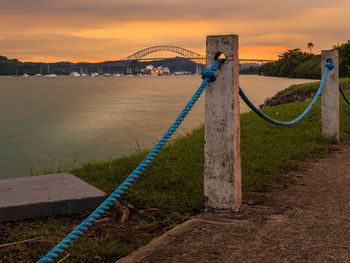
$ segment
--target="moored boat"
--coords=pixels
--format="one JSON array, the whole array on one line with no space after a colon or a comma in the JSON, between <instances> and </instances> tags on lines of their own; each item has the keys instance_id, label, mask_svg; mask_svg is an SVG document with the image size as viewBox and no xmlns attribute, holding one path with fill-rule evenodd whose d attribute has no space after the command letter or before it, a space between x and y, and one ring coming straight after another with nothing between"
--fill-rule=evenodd
<instances>
[{"instance_id":1,"label":"moored boat","mask_svg":"<svg viewBox=\"0 0 350 263\"><path fill-rule=\"evenodd\" d=\"M81 75L77 72L73 71L74 72L70 73L70 76L75 77L80 77Z\"/></svg>"},{"instance_id":2,"label":"moored boat","mask_svg":"<svg viewBox=\"0 0 350 263\"><path fill-rule=\"evenodd\" d=\"M48 74L44 76L46 77L50 77L50 78L58 76L55 74Z\"/></svg>"}]
</instances>

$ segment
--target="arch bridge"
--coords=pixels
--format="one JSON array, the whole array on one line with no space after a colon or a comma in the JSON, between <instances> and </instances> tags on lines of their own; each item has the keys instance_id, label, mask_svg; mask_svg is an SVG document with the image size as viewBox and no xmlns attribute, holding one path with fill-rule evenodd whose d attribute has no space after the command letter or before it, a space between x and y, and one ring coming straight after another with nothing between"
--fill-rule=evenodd
<instances>
[{"instance_id":1,"label":"arch bridge","mask_svg":"<svg viewBox=\"0 0 350 263\"><path fill-rule=\"evenodd\" d=\"M125 59L128 60L139 60L150 54L158 52L166 51L170 52L175 53L189 59L194 60L202 60L206 58L200 54L197 53L184 48L170 45L160 45L158 46L154 46L143 49L130 55Z\"/></svg>"},{"instance_id":2,"label":"arch bridge","mask_svg":"<svg viewBox=\"0 0 350 263\"><path fill-rule=\"evenodd\" d=\"M128 62L134 61L153 60L157 60L168 59L166 58L159 58L155 57L149 58L144 58L149 55L153 53L165 51L174 53L193 61L197 63L197 73L201 72L200 71L199 63L206 64L206 57L200 54L184 48L172 45L159 45L155 46L152 46L138 51L130 55L123 60ZM263 63L272 62L275 60L253 59L238 59L242 63ZM131 72L130 62L127 68L128 68L128 73Z\"/></svg>"}]
</instances>

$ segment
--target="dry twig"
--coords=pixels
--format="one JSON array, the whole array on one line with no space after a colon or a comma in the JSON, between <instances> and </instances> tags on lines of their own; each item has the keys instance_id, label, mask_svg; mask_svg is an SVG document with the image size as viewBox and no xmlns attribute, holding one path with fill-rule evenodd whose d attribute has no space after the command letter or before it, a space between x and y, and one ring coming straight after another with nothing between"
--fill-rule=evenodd
<instances>
[{"instance_id":1,"label":"dry twig","mask_svg":"<svg viewBox=\"0 0 350 263\"><path fill-rule=\"evenodd\" d=\"M116 200L115 203L116 205L122 212L121 224L123 224L128 221L130 215L130 211L128 207L124 205L118 200Z\"/></svg>"},{"instance_id":2,"label":"dry twig","mask_svg":"<svg viewBox=\"0 0 350 263\"><path fill-rule=\"evenodd\" d=\"M67 255L62 258L62 259L57 262L57 263L61 263L62 262L71 255L70 254L69 252Z\"/></svg>"},{"instance_id":3,"label":"dry twig","mask_svg":"<svg viewBox=\"0 0 350 263\"><path fill-rule=\"evenodd\" d=\"M41 237L36 237L38 238L34 238L20 241L16 242L9 243L0 245L0 248L6 247L12 245L20 244L21 243L25 243L37 240L43 238Z\"/></svg>"},{"instance_id":4,"label":"dry twig","mask_svg":"<svg viewBox=\"0 0 350 263\"><path fill-rule=\"evenodd\" d=\"M95 223L98 223L110 221L112 219L109 217L101 219L95 221Z\"/></svg>"}]
</instances>

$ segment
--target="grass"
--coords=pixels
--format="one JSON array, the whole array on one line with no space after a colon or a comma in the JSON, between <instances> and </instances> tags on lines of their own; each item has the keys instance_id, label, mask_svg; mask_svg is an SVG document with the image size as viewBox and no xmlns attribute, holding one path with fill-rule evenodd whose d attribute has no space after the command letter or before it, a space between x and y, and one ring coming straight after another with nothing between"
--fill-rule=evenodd
<instances>
[{"instance_id":1,"label":"grass","mask_svg":"<svg viewBox=\"0 0 350 263\"><path fill-rule=\"evenodd\" d=\"M182 222L203 210L203 144L204 128L200 127L186 135L173 140L161 151L154 161L122 197L121 202L129 205L132 215L126 224L119 224L121 213L116 207L109 210L104 217L109 220L95 224L66 251L70 254L65 262L112 262L136 249L175 225ZM285 171L292 169L298 169L303 159L326 156L331 142L321 138L320 105L319 101L307 117L296 125L291 127L280 127L269 124L251 112L241 114L241 143L243 186L244 201L248 200L249 194L253 192L268 192L281 183L291 178L286 178ZM0 244L8 243L36 237L43 237L39 241L0 248L0 262L35 262L49 250L85 218L87 214L68 217L55 217L0 224ZM148 151L142 151L125 157L103 161L92 161L69 171L108 193L112 191L124 180L146 155ZM308 101L264 108L264 112L270 116L280 120L292 120L307 107ZM350 138L350 108L340 97L340 110L341 138L345 140ZM346 95L350 96L349 90Z\"/></svg>"}]
</instances>

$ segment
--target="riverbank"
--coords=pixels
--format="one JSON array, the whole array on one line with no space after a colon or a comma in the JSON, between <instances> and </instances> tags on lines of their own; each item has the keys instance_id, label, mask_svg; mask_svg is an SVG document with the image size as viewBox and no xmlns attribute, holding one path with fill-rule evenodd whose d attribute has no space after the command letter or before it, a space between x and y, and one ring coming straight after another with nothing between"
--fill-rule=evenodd
<instances>
[{"instance_id":1,"label":"riverbank","mask_svg":"<svg viewBox=\"0 0 350 263\"><path fill-rule=\"evenodd\" d=\"M308 100L314 97L318 89L321 82L317 81L318 82L314 82L296 85L292 85L284 90L280 91L274 96L270 99L266 100L263 106L273 106L290 103L295 102L299 102ZM350 78L340 78L339 83L344 91L350 89Z\"/></svg>"},{"instance_id":2,"label":"riverbank","mask_svg":"<svg viewBox=\"0 0 350 263\"><path fill-rule=\"evenodd\" d=\"M70 255L66 262L112 262L138 248L178 224L203 211L203 141L204 129L201 127L184 136L177 138L162 150L152 164L145 171L138 180L123 197L119 206L109 210L101 220L95 224L62 255ZM291 175L286 175L286 171L300 169L301 161L310 158L327 156L331 142L321 139L320 122L320 101L305 119L293 127L278 127L270 125L251 112L241 114L241 138L243 198L244 203L261 202L268 202L271 190L294 182L298 179ZM41 237L34 241L0 248L0 260L7 262L34 262L38 259L75 227L87 214L70 217L49 218L4 224L0 224L0 244ZM92 161L80 167L68 171L109 193L134 169L148 152L142 151L132 155L112 160L102 161ZM307 106L309 102L301 102L265 108L264 113L280 120L291 120L300 114ZM340 97L340 112L341 136L343 140L350 139L350 108ZM120 223L121 215L127 216L127 210L130 214L124 223ZM349 90L346 96L350 96Z\"/></svg>"}]
</instances>

